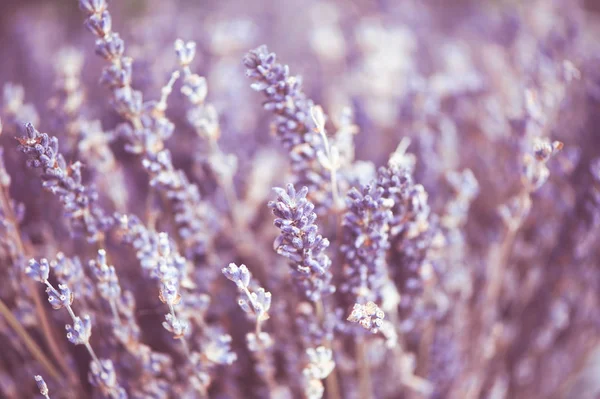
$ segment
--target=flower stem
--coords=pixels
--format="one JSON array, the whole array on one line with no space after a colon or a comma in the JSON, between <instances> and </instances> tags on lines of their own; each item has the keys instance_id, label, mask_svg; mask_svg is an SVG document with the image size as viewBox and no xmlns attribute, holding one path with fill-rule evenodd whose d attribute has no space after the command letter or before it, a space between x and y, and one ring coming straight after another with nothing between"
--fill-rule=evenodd
<instances>
[{"instance_id":1,"label":"flower stem","mask_svg":"<svg viewBox=\"0 0 600 399\"><path fill-rule=\"evenodd\" d=\"M76 384L78 379L67 365L62 354L63 352L58 344L43 307L38 289L33 288L32 282L26 282L30 288L31 296L34 302L37 315L39 319L44 338L48 346L53 357L58 364L62 372L68 376L70 382ZM6 187L2 187L0 194L2 203L2 207L5 211L9 222L13 227L11 230L13 236L13 240L17 246L19 253L26 256L30 253L22 241L16 216L10 202L8 193ZM11 316L21 328L18 332L24 340L29 339L32 343L33 341L27 332L14 317L9 311L10 315L5 315L5 317ZM52 373L54 377L56 372ZM25 345L29 348L31 346Z\"/></svg>"},{"instance_id":2,"label":"flower stem","mask_svg":"<svg viewBox=\"0 0 600 399\"><path fill-rule=\"evenodd\" d=\"M5 303L0 298L0 313L5 319L9 325L17 334L22 340L25 345L34 358L43 366L47 373L53 377L57 382L61 382L61 377L58 373L56 368L52 363L45 355L41 349L31 337L25 329L12 313Z\"/></svg>"}]
</instances>

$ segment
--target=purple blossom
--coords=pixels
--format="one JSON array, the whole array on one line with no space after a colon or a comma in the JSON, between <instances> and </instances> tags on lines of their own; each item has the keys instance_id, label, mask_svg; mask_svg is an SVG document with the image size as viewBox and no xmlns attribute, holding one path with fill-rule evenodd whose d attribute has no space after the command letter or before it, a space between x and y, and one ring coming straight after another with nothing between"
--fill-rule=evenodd
<instances>
[{"instance_id":1,"label":"purple blossom","mask_svg":"<svg viewBox=\"0 0 600 399\"><path fill-rule=\"evenodd\" d=\"M289 184L286 189L280 188L273 188L277 194L277 200L268 204L276 218L274 224L281 232L274 245L277 253L289 259L293 278L298 287L302 290L305 296L312 301L318 301L323 296L330 294L335 290L331 283L331 273L329 269L332 262L325 252L329 245L329 241L317 232L319 227L315 224L317 217L314 211L314 206L306 197L308 193L308 187L303 187L300 191L296 191L293 185Z\"/></svg>"}]
</instances>

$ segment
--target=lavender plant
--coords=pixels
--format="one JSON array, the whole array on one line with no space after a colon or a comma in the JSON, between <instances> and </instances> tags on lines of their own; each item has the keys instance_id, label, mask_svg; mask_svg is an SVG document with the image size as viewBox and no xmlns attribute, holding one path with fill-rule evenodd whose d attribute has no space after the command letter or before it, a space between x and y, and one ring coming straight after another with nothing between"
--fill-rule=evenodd
<instances>
[{"instance_id":1,"label":"lavender plant","mask_svg":"<svg viewBox=\"0 0 600 399\"><path fill-rule=\"evenodd\" d=\"M0 352L0 398L26 398L395 398L596 398L600 393L597 372L599 360L600 158L598 142L600 83L596 21L600 16L593 1L472 2L374 2L308 1L112 2L105 0L73 0L56 2L0 2L0 81Z\"/></svg>"},{"instance_id":2,"label":"lavender plant","mask_svg":"<svg viewBox=\"0 0 600 399\"><path fill-rule=\"evenodd\" d=\"M322 296L330 294L335 290L330 281L332 277L330 271L331 261L325 252L329 245L329 240L318 233L318 228L315 223L317 216L314 210L314 206L306 197L309 191L306 186L297 192L292 184L288 184L287 188L273 188L277 194L277 200L269 202L268 206L276 217L275 224L282 232L273 245L279 254L289 259L293 277L302 291L306 298L314 302L321 300Z\"/></svg>"},{"instance_id":3,"label":"lavender plant","mask_svg":"<svg viewBox=\"0 0 600 399\"><path fill-rule=\"evenodd\" d=\"M112 221L96 204L98 197L97 192L92 188L82 185L82 164L78 162L68 165L58 150L58 141L56 137L51 137L36 130L31 124L25 124L26 136L19 140L19 150L28 156L28 166L32 168L38 168L42 170L41 178L43 187L59 197L66 215L69 219L74 234L82 234L91 242L102 241L104 232L110 228Z\"/></svg>"},{"instance_id":4,"label":"lavender plant","mask_svg":"<svg viewBox=\"0 0 600 399\"><path fill-rule=\"evenodd\" d=\"M49 263L45 258L38 261L31 259L25 271L28 276L35 281L39 282L46 285L46 292L48 296L48 301L54 310L58 310L65 308L68 312L73 324L68 324L65 326L67 331L67 338L72 344L85 346L91 358L89 378L91 383L99 389L105 396L116 399L128 398L128 396L125 390L121 387L117 381L114 365L110 359L100 359L96 354L90 343L91 333L91 316L85 315L81 318L76 316L71 306L74 300L74 294L66 284L59 284L57 289L48 281L50 269ZM48 391L44 384L45 389L39 388L46 396Z\"/></svg>"},{"instance_id":5,"label":"lavender plant","mask_svg":"<svg viewBox=\"0 0 600 399\"><path fill-rule=\"evenodd\" d=\"M322 133L322 126L316 125L311 115L313 104L312 100L307 98L301 87L302 79L297 77L289 76L289 66L277 63L275 54L269 52L266 46L261 46L248 53L244 59L247 76L255 81L251 86L254 90L262 92L268 98L263 104L264 109L275 114L273 129L290 155L293 173L296 178L295 184L309 187L311 195L317 205L331 206L330 191L336 192L337 188L329 186L331 165L327 168L319 162L319 154L329 150L327 142L321 138L319 129ZM323 117L319 117L319 124L324 125Z\"/></svg>"}]
</instances>

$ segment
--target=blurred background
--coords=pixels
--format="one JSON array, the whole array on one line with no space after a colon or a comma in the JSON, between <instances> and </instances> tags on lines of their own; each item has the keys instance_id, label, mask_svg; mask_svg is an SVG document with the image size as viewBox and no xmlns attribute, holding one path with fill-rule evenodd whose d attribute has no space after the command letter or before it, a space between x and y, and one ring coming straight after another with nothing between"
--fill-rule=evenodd
<instances>
[{"instance_id":1,"label":"blurred background","mask_svg":"<svg viewBox=\"0 0 600 399\"><path fill-rule=\"evenodd\" d=\"M476 306L478 288L486 278L485 268L504 236L506 222L499 210L522 188L522 155L531 152L531 129L538 129L539 136L565 143L560 158L549 163L550 182L532 195L533 206L514 241L499 307L503 328L497 358L487 366L480 398L597 398L600 393L599 303L600 221L598 186L600 171L600 1L504 0L410 1L391 0L317 1L310 0L200 1L129 0L109 2L114 28L125 39L127 55L134 58L134 85L148 99L156 99L177 64L172 44L179 38L198 42L193 71L207 78L209 99L218 113L221 149L237 157L239 173L234 177L242 193L262 178L265 203L271 186L287 183L286 175L273 173L279 166L285 171L285 155L270 131L271 116L261 108L262 97L251 90L241 60L249 50L266 43L302 82L306 94L325 109L332 126L339 126L346 109L351 109L359 133L354 136L355 162L351 170L356 182L367 182L376 167L384 165L402 138L410 138L409 152L416 155L415 179L427 189L432 213L444 214L456 193L447 172L470 169L480 188L454 238L457 244L443 256L468 270L470 284L454 281L449 303L460 297L466 310ZM72 67L79 71L82 90L74 105L82 115L100 120L105 131L113 131L121 120L108 102L107 90L97 83L105 62L93 54L94 39L83 26L83 17L75 0L3 0L0 5L0 86L12 82L24 87L24 99L4 86L3 109L15 101L29 104L0 138L13 182L11 196L28 207L22 228L42 254L57 249L57 238L69 235L61 225L59 208L24 167L22 156L13 150L20 122L33 121L42 130L60 134L61 119L56 110L61 73ZM168 144L176 166L187 171L206 199L221 205L223 197L198 159L196 132L187 123L183 97L176 92L169 101L168 115L178 128ZM450 348L430 370L438 388L432 397L451 397L454 382L472 379L474 369L453 362L464 352L483 350L470 347L469 328L441 336L437 346ZM147 180L136 178L142 168L117 140L111 146L117 160L131 173L125 208L136 208L147 195ZM25 360L8 354L0 363L0 389L26 378L31 368L13 369ZM64 240L59 248L68 254L77 253L76 241ZM6 388L5 397L31 397L33 386L26 394ZM265 158L273 159L271 174L256 167ZM136 276L136 265L122 270L124 276ZM387 391L377 397L398 397Z\"/></svg>"}]
</instances>

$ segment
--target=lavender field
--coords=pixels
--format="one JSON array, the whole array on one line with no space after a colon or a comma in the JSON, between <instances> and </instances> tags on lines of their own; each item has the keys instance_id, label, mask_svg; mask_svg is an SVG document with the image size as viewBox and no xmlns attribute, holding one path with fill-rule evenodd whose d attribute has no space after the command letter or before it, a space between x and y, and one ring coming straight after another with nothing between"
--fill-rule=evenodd
<instances>
[{"instance_id":1,"label":"lavender field","mask_svg":"<svg viewBox=\"0 0 600 399\"><path fill-rule=\"evenodd\" d=\"M33 0L3 0L0 9L0 398L69 398L477 399L600 398L600 2L572 0L300 0Z\"/></svg>"}]
</instances>

